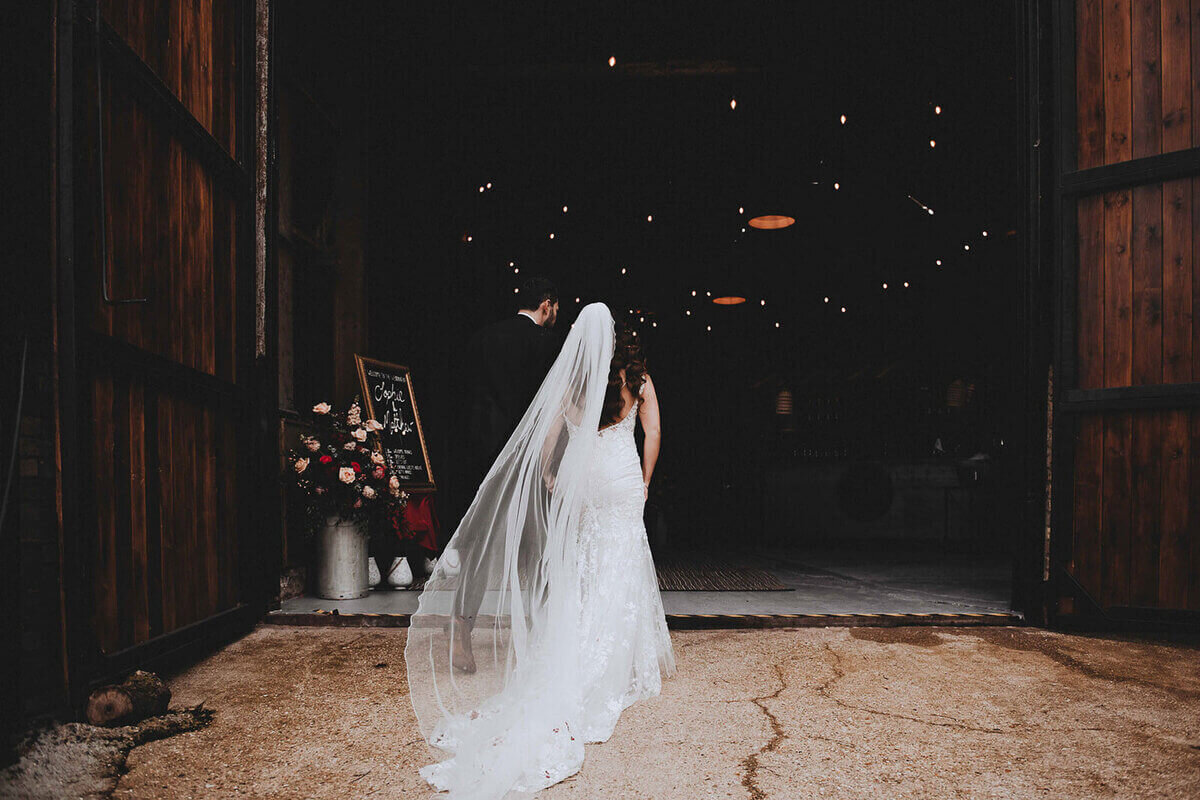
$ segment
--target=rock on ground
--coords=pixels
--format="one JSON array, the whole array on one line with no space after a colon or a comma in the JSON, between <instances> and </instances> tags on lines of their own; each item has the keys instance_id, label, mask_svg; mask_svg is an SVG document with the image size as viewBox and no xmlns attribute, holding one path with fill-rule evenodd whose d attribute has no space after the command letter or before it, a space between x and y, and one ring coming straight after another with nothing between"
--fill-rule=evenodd
<instances>
[{"instance_id":1,"label":"rock on ground","mask_svg":"<svg viewBox=\"0 0 1200 800\"><path fill-rule=\"evenodd\" d=\"M672 632L680 670L660 696L627 709L608 743L589 746L581 773L539 795L546 800L749 798L1180 798L1200 796L1200 651L1192 647L1067 635L1026 628L831 628L782 630ZM402 629L290 628L265 626L168 682L179 703L204 704L217 713L209 727L134 748L112 797L157 800L192 798L405 798L430 796L415 770L431 760L406 697Z\"/></svg>"}]
</instances>

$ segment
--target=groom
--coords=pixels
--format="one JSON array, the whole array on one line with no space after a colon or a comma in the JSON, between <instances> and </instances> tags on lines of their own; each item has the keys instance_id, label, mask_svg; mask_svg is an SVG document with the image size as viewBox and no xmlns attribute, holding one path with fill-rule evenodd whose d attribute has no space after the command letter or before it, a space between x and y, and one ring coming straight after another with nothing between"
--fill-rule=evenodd
<instances>
[{"instance_id":1,"label":"groom","mask_svg":"<svg viewBox=\"0 0 1200 800\"><path fill-rule=\"evenodd\" d=\"M556 322L559 303L557 289L545 278L531 278L520 288L518 313L484 327L473 336L467 348L467 379L472 387L467 402L467 450L463 488L473 495L521 419L558 354L560 342L551 332ZM457 625L452 662L466 673L475 671L469 636L485 587L483 581L472 581L464 574L467 583L460 612L463 621Z\"/></svg>"}]
</instances>

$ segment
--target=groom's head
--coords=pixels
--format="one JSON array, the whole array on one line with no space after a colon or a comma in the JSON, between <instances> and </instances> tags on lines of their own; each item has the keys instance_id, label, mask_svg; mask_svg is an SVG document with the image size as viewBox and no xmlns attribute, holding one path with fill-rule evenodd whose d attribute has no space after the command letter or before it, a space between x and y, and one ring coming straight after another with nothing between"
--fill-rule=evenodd
<instances>
[{"instance_id":1,"label":"groom's head","mask_svg":"<svg viewBox=\"0 0 1200 800\"><path fill-rule=\"evenodd\" d=\"M527 280L519 292L520 303L519 310L526 311L533 315L540 324L548 328L553 327L556 322L559 302L557 290L549 280L538 277L534 277Z\"/></svg>"}]
</instances>

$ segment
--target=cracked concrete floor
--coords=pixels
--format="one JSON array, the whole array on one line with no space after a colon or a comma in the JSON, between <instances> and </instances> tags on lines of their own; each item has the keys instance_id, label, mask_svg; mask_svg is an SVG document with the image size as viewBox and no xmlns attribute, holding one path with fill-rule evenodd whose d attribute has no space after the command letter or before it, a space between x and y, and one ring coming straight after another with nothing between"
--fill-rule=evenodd
<instances>
[{"instance_id":1,"label":"cracked concrete floor","mask_svg":"<svg viewBox=\"0 0 1200 800\"><path fill-rule=\"evenodd\" d=\"M589 746L582 772L538 796L547 800L746 798L1200 798L1200 648L1066 635L1025 628L833 628L751 631L673 631L679 670L660 696L627 709L608 743ZM210 728L135 748L113 796L165 800L180 798L391 798L428 796L415 768L429 760L407 700L402 657L405 630L264 627L169 681L177 704L204 703L217 714Z\"/></svg>"}]
</instances>

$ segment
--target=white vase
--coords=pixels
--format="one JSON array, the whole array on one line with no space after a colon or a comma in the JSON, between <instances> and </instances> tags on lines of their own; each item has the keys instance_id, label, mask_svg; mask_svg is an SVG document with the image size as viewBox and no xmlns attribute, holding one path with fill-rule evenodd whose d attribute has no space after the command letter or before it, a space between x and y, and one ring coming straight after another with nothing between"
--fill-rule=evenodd
<instances>
[{"instance_id":1,"label":"white vase","mask_svg":"<svg viewBox=\"0 0 1200 800\"><path fill-rule=\"evenodd\" d=\"M381 580L381 575L378 567L376 558L368 558L368 584L372 587L377 586Z\"/></svg>"},{"instance_id":2,"label":"white vase","mask_svg":"<svg viewBox=\"0 0 1200 800\"><path fill-rule=\"evenodd\" d=\"M393 560L388 572L387 579L388 584L395 588L402 588L411 585L413 581L413 575L406 557L400 557Z\"/></svg>"},{"instance_id":3,"label":"white vase","mask_svg":"<svg viewBox=\"0 0 1200 800\"><path fill-rule=\"evenodd\" d=\"M319 598L340 600L367 597L369 587L367 536L364 526L356 522L340 521L335 517L330 517L323 528L317 533L317 565L314 590Z\"/></svg>"}]
</instances>

